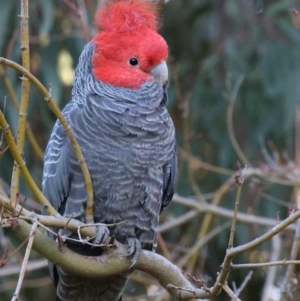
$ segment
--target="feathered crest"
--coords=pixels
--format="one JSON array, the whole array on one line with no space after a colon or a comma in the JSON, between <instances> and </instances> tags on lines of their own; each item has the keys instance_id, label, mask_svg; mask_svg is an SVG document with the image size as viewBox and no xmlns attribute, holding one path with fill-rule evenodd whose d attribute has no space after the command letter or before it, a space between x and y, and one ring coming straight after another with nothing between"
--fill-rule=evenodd
<instances>
[{"instance_id":1,"label":"feathered crest","mask_svg":"<svg viewBox=\"0 0 300 301\"><path fill-rule=\"evenodd\" d=\"M95 19L95 24L101 31L112 32L127 33L138 31L143 27L147 27L153 30L157 31L160 26L159 13L159 9L157 5L153 3L148 0L119 0L115 1L109 0L105 5L102 10L97 13Z\"/></svg>"}]
</instances>

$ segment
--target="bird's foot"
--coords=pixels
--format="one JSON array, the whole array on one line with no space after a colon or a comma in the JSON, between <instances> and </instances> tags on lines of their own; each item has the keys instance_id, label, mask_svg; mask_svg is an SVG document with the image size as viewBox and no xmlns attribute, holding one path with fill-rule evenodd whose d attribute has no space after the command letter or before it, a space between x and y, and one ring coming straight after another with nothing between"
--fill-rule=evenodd
<instances>
[{"instance_id":1,"label":"bird's foot","mask_svg":"<svg viewBox=\"0 0 300 301\"><path fill-rule=\"evenodd\" d=\"M127 238L128 248L128 254L127 256L132 258L131 260L131 264L129 268L130 269L134 267L134 266L137 262L141 254L141 251L142 249L140 241L136 238Z\"/></svg>"},{"instance_id":2,"label":"bird's foot","mask_svg":"<svg viewBox=\"0 0 300 301\"><path fill-rule=\"evenodd\" d=\"M97 233L94 239L93 244L100 245L106 245L108 243L109 239L110 233L107 226L103 224L97 227Z\"/></svg>"}]
</instances>

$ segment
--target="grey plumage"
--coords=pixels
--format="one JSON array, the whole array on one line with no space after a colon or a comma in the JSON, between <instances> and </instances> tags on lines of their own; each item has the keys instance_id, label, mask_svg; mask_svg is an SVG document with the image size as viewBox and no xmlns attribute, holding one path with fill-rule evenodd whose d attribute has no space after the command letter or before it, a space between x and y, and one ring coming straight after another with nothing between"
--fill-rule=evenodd
<instances>
[{"instance_id":1,"label":"grey plumage","mask_svg":"<svg viewBox=\"0 0 300 301\"><path fill-rule=\"evenodd\" d=\"M166 89L156 82L147 82L137 91L104 84L94 77L91 60L95 46L91 41L84 49L76 69L72 99L62 111L68 121L81 147L92 178L94 193L94 222L115 223L127 220L127 222L109 229L119 242L126 243L127 238L137 238L141 243L143 249L155 250L157 241L156 232L159 220L159 215L163 207L167 206L173 195L177 172L177 163L175 145L175 135L173 123L165 106L167 100ZM84 222L87 197L84 179L73 149L59 121L55 125L46 150L43 183L43 192L55 208L63 215L67 217L75 213L75 218ZM97 300L106 301L119 300L126 282L127 274L115 276L109 279L87 279L69 274L52 265L51 272L57 286L58 300ZM80 245L69 243L68 246L76 252L91 255L88 250Z\"/></svg>"}]
</instances>

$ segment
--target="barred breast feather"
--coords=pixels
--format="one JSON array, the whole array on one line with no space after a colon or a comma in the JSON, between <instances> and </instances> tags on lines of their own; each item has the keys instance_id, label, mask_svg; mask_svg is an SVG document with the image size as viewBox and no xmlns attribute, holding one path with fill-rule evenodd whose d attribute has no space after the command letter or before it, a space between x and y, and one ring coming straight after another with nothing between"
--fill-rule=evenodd
<instances>
[{"instance_id":1,"label":"barred breast feather","mask_svg":"<svg viewBox=\"0 0 300 301\"><path fill-rule=\"evenodd\" d=\"M128 238L138 238L144 249L155 250L157 241L156 232L161 211L169 202L173 195L177 172L174 125L166 108L166 88L153 81L143 84L139 91L105 85L93 76L91 59L95 46L91 41L85 48L81 56L76 72L72 98L63 111L64 115L71 127L81 148L91 175L94 191L94 222L110 223L127 222L109 229L111 235L124 244ZM87 197L83 176L73 149L59 121L55 125L46 151L43 182L43 190L46 197L61 214L68 217L75 213L75 218L84 222ZM58 287L58 300L119 300L126 281L126 275L119 275L112 279L90 280L69 274L59 268L51 266L53 276ZM86 298L81 287L97 287L93 296ZM66 290L66 287L73 287L73 290ZM73 249L79 252L77 246Z\"/></svg>"}]
</instances>

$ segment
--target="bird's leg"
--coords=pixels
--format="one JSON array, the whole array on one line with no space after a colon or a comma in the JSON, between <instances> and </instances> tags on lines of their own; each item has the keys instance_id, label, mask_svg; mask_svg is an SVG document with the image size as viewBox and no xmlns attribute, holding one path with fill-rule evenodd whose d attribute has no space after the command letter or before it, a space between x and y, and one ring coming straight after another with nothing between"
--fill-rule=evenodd
<instances>
[{"instance_id":1,"label":"bird's leg","mask_svg":"<svg viewBox=\"0 0 300 301\"><path fill-rule=\"evenodd\" d=\"M134 267L134 266L137 262L140 256L142 250L140 241L136 238L127 238L128 247L128 257L131 257L131 264L129 268L130 269Z\"/></svg>"},{"instance_id":2,"label":"bird's leg","mask_svg":"<svg viewBox=\"0 0 300 301\"><path fill-rule=\"evenodd\" d=\"M97 233L95 238L94 239L93 243L96 244L103 245L107 244L107 243L109 239L110 233L107 226L104 224L102 225L97 226Z\"/></svg>"}]
</instances>

